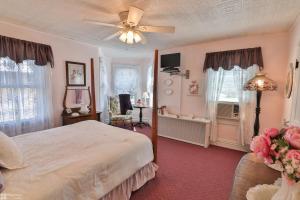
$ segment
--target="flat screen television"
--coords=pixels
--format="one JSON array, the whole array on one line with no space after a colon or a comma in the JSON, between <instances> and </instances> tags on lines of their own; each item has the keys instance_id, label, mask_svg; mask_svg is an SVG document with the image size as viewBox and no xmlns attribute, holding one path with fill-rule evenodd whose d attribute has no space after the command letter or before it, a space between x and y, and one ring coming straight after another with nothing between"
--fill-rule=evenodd
<instances>
[{"instance_id":1,"label":"flat screen television","mask_svg":"<svg viewBox=\"0 0 300 200\"><path fill-rule=\"evenodd\" d=\"M174 54L169 54L161 55L161 68L169 68L180 67L180 53L172 53Z\"/></svg>"}]
</instances>

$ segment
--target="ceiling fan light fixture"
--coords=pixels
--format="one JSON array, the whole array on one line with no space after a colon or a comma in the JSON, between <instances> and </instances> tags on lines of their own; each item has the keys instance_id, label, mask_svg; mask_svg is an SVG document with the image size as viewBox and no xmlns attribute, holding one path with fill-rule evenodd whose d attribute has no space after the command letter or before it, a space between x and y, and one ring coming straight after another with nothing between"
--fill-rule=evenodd
<instances>
[{"instance_id":1,"label":"ceiling fan light fixture","mask_svg":"<svg viewBox=\"0 0 300 200\"><path fill-rule=\"evenodd\" d=\"M113 40L111 39L119 38L120 41L124 43L131 44L137 43L146 44L146 39L144 35L143 34L144 32L155 33L174 33L175 31L175 27L171 26L162 26L140 25L141 20L144 14L144 10L141 9L133 6L129 6L129 10L123 11L119 13L120 22L116 24L117 23L108 23L96 20L84 19L83 20L84 22L97 25L115 28L119 28L119 31L112 34L105 38L103 38L103 41Z\"/></svg>"},{"instance_id":2,"label":"ceiling fan light fixture","mask_svg":"<svg viewBox=\"0 0 300 200\"><path fill-rule=\"evenodd\" d=\"M134 34L132 30L129 30L127 33L127 43L129 44L133 44L134 40L133 42L134 38Z\"/></svg>"},{"instance_id":3,"label":"ceiling fan light fixture","mask_svg":"<svg viewBox=\"0 0 300 200\"><path fill-rule=\"evenodd\" d=\"M134 41L137 43L141 41L142 39L139 32L135 32L134 35Z\"/></svg>"},{"instance_id":4,"label":"ceiling fan light fixture","mask_svg":"<svg viewBox=\"0 0 300 200\"><path fill-rule=\"evenodd\" d=\"M125 43L127 39L127 32L123 32L120 36L119 39L123 42Z\"/></svg>"}]
</instances>

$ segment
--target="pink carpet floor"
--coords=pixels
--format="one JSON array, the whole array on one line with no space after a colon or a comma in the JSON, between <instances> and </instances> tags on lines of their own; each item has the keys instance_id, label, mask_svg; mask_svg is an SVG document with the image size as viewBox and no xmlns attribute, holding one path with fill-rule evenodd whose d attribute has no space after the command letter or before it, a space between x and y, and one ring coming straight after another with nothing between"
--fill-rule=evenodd
<instances>
[{"instance_id":1,"label":"pink carpet floor","mask_svg":"<svg viewBox=\"0 0 300 200\"><path fill-rule=\"evenodd\" d=\"M146 184L139 190L133 193L131 200L227 200L231 190L234 172L237 165L244 153L215 146L211 146L207 149L194 145L160 137L159 136L158 145L158 161L159 169L156 178ZM150 128L138 129L136 130L149 136Z\"/></svg>"}]
</instances>

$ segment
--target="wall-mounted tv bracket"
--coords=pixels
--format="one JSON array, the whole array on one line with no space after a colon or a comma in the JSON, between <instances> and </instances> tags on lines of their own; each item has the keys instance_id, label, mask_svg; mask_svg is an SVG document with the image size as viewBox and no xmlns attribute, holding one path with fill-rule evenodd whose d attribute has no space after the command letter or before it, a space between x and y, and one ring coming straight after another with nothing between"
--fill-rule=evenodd
<instances>
[{"instance_id":1,"label":"wall-mounted tv bracket","mask_svg":"<svg viewBox=\"0 0 300 200\"><path fill-rule=\"evenodd\" d=\"M191 78L190 77L190 70L185 70L185 73L178 71L180 72L170 72L170 76L175 75L181 76L186 78L187 79Z\"/></svg>"}]
</instances>

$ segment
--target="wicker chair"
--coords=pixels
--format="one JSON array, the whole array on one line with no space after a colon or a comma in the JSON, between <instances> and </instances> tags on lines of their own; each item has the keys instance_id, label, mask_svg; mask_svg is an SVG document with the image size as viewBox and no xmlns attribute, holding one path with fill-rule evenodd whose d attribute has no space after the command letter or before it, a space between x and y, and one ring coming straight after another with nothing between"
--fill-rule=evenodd
<instances>
[{"instance_id":1,"label":"wicker chair","mask_svg":"<svg viewBox=\"0 0 300 200\"><path fill-rule=\"evenodd\" d=\"M132 111L133 110L126 110L125 114L121 114L120 104L119 97L117 96L110 96L109 98L108 96L109 120L109 124L113 126L122 127L133 129Z\"/></svg>"},{"instance_id":2,"label":"wicker chair","mask_svg":"<svg viewBox=\"0 0 300 200\"><path fill-rule=\"evenodd\" d=\"M279 172L268 167L259 159L255 157L256 156L252 153L248 153L242 157L236 169L234 179L233 185L230 197L230 200L246 200L246 194L249 188L253 187L259 184L273 184L276 179L280 177L280 172Z\"/></svg>"}]
</instances>

